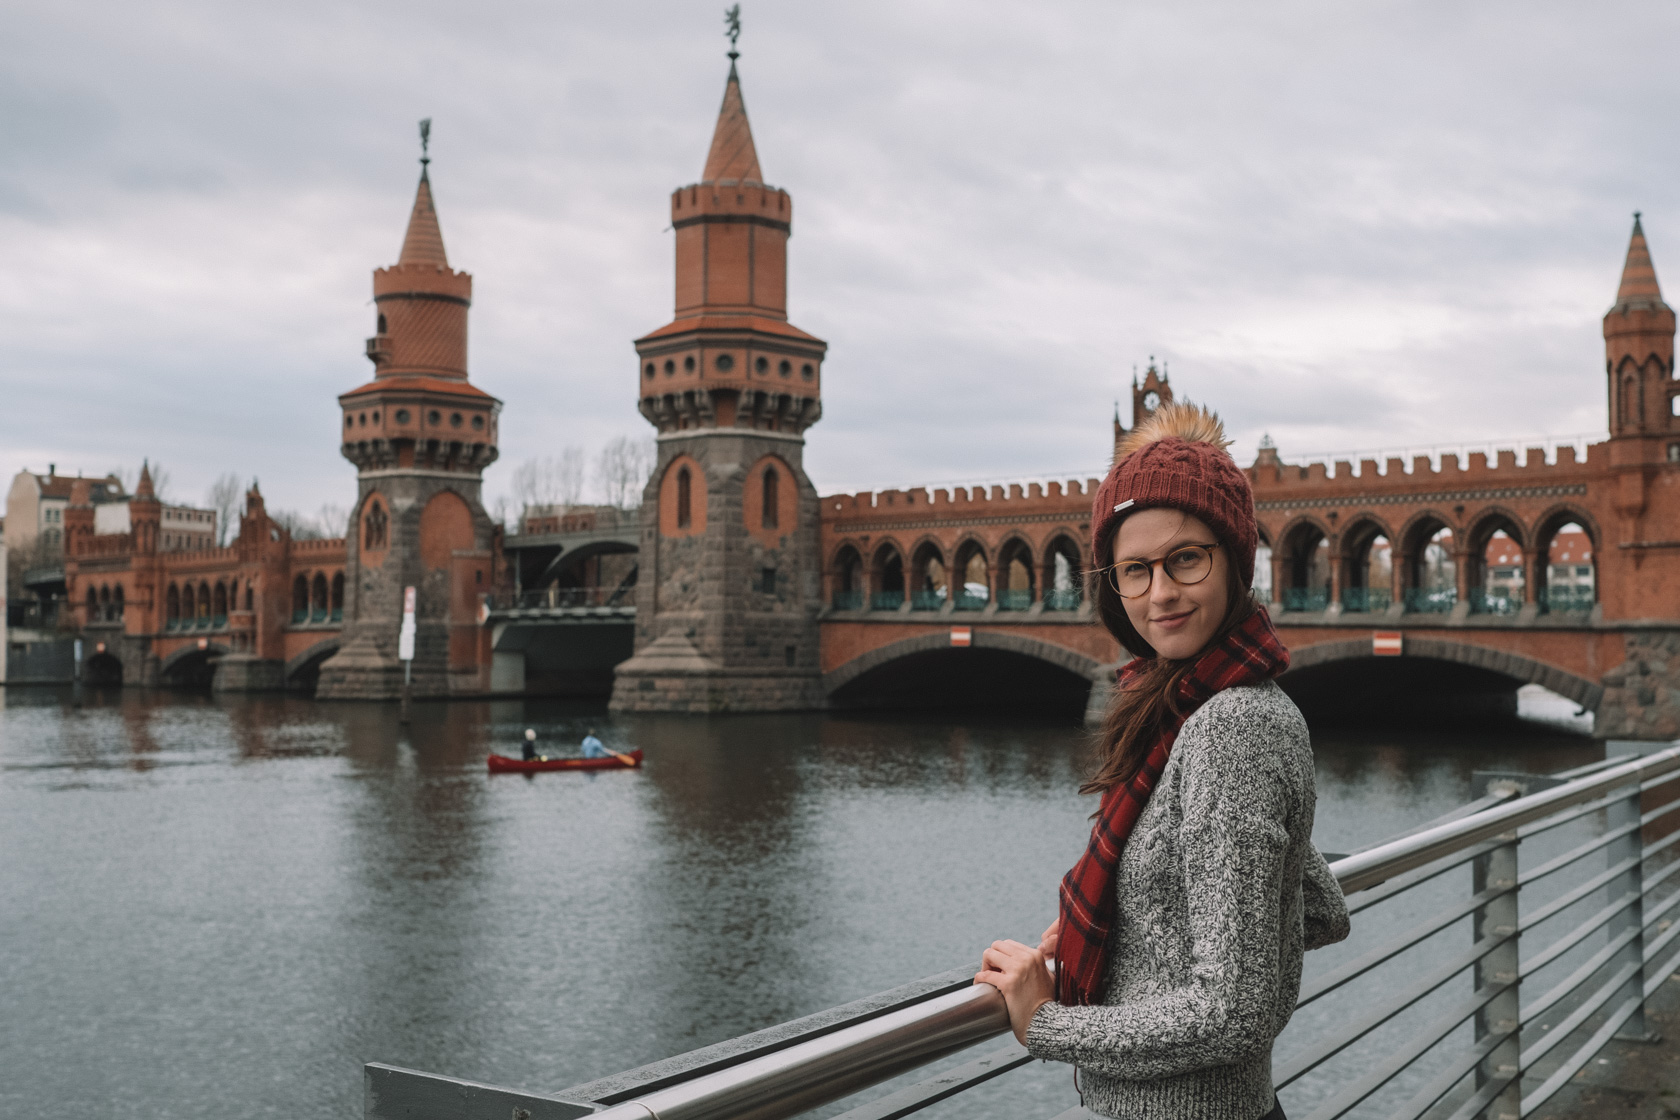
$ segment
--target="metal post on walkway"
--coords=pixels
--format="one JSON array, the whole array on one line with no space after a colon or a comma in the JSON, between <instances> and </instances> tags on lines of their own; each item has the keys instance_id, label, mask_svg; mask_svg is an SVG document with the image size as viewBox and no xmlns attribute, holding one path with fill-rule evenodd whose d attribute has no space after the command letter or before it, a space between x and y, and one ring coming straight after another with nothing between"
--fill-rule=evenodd
<instances>
[{"instance_id":1,"label":"metal post on walkway","mask_svg":"<svg viewBox=\"0 0 1680 1120\"><path fill-rule=\"evenodd\" d=\"M1475 1039L1478 1044L1494 1035L1504 1035L1477 1064L1475 1082L1477 1090L1488 1089L1496 1093L1479 1116L1488 1120L1521 1120L1519 950L1518 834L1515 828L1498 836L1498 846L1474 859L1472 867L1472 895L1498 892L1475 910L1472 921L1472 942L1479 943L1485 939L1503 937L1504 941L1480 958L1474 968L1475 991L1479 995L1491 989L1503 988L1475 1013ZM1478 796L1491 791L1479 788Z\"/></svg>"},{"instance_id":2,"label":"metal post on walkway","mask_svg":"<svg viewBox=\"0 0 1680 1120\"><path fill-rule=\"evenodd\" d=\"M1643 839L1641 782L1637 778L1628 786L1615 792L1606 810L1606 833L1626 830L1626 834L1616 838L1606 848L1607 870L1622 866L1626 870L1612 878L1606 887L1608 902L1629 897L1629 904L1618 911L1606 927L1611 943L1626 935L1629 939L1611 962L1612 969L1631 968L1632 973L1608 1004L1613 1014L1632 1003L1634 1008L1615 1037L1622 1040L1645 1042L1656 1041L1645 1020L1644 1005L1645 984Z\"/></svg>"},{"instance_id":3,"label":"metal post on walkway","mask_svg":"<svg viewBox=\"0 0 1680 1120\"><path fill-rule=\"evenodd\" d=\"M406 586L404 593L404 607L399 637L399 648L398 655L404 666L404 682L401 700L400 723L407 725L410 720L411 683L412 662L414 655L416 624L415 620L416 592L415 586Z\"/></svg>"}]
</instances>

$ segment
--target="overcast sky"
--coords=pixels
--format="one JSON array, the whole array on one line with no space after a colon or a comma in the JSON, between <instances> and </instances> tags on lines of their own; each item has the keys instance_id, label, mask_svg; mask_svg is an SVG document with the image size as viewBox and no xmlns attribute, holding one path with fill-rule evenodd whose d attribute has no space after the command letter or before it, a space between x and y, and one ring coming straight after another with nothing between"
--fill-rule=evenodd
<instances>
[{"instance_id":1,"label":"overcast sky","mask_svg":"<svg viewBox=\"0 0 1680 1120\"><path fill-rule=\"evenodd\" d=\"M1680 267L1680 85L1673 62L1680 6L1652 3L1059 3L746 1L740 74L765 176L794 196L789 318L829 342L823 421L808 434L807 468L821 491L1104 469L1113 403L1152 354L1169 362L1175 390L1222 411L1245 464L1265 431L1289 458L1302 452L1595 432L1605 427L1601 316L1612 301L1634 209L1642 209L1660 279ZM259 476L271 503L307 511L354 499L353 468L337 455L337 395L369 379L370 270L395 261L417 174L416 120L432 116L435 194L451 263L474 274L472 380L504 401L501 460L485 476L494 496L523 459L643 433L632 339L671 318L670 190L699 177L726 76L720 0L604 3L11 3L0 7L0 469L97 470L161 459L180 498L197 499L220 472Z\"/></svg>"}]
</instances>

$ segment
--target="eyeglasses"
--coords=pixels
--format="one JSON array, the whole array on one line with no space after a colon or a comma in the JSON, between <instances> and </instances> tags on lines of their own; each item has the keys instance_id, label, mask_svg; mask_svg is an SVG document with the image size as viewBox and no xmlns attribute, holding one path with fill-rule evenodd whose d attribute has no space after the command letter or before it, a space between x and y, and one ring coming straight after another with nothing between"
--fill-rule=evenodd
<instances>
[{"instance_id":1,"label":"eyeglasses","mask_svg":"<svg viewBox=\"0 0 1680 1120\"><path fill-rule=\"evenodd\" d=\"M1204 581L1212 571L1212 554L1219 543L1183 545L1161 558L1127 560L1105 569L1105 577L1114 590L1124 598L1134 599L1145 595L1152 586L1154 570L1158 564L1173 582L1182 586L1191 586Z\"/></svg>"}]
</instances>

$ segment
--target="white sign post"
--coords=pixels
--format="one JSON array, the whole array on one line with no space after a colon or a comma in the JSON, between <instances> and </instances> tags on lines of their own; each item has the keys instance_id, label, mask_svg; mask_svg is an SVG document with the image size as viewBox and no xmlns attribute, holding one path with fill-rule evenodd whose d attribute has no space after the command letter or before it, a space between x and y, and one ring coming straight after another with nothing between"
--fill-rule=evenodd
<instances>
[{"instance_id":1,"label":"white sign post","mask_svg":"<svg viewBox=\"0 0 1680 1120\"><path fill-rule=\"evenodd\" d=\"M399 646L398 655L404 666L404 686L402 698L401 722L408 723L411 686L411 674L416 632L415 612L416 606L416 588L408 585L404 592L404 605L401 626L399 633Z\"/></svg>"}]
</instances>

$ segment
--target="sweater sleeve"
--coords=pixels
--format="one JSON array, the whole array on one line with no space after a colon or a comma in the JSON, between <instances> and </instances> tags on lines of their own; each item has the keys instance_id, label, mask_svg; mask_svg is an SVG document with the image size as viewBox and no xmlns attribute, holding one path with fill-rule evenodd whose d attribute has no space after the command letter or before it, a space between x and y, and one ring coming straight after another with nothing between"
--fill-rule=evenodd
<instances>
[{"instance_id":1,"label":"sweater sleeve","mask_svg":"<svg viewBox=\"0 0 1680 1120\"><path fill-rule=\"evenodd\" d=\"M1350 920L1341 888L1331 872L1325 859L1315 846L1309 845L1303 870L1302 882L1304 947L1310 951L1344 940L1350 933Z\"/></svg>"},{"instance_id":2,"label":"sweater sleeve","mask_svg":"<svg viewBox=\"0 0 1680 1120\"><path fill-rule=\"evenodd\" d=\"M1266 729L1240 719L1219 728L1218 742L1179 740L1189 750L1182 762L1183 831L1180 838L1192 959L1184 985L1117 1004L1071 1007L1052 1002L1040 1008L1028 1026L1028 1051L1036 1057L1069 1062L1120 1079L1150 1080L1243 1061L1270 1046L1279 973L1280 914L1289 835L1285 826L1294 797L1274 758L1268 758Z\"/></svg>"}]
</instances>

